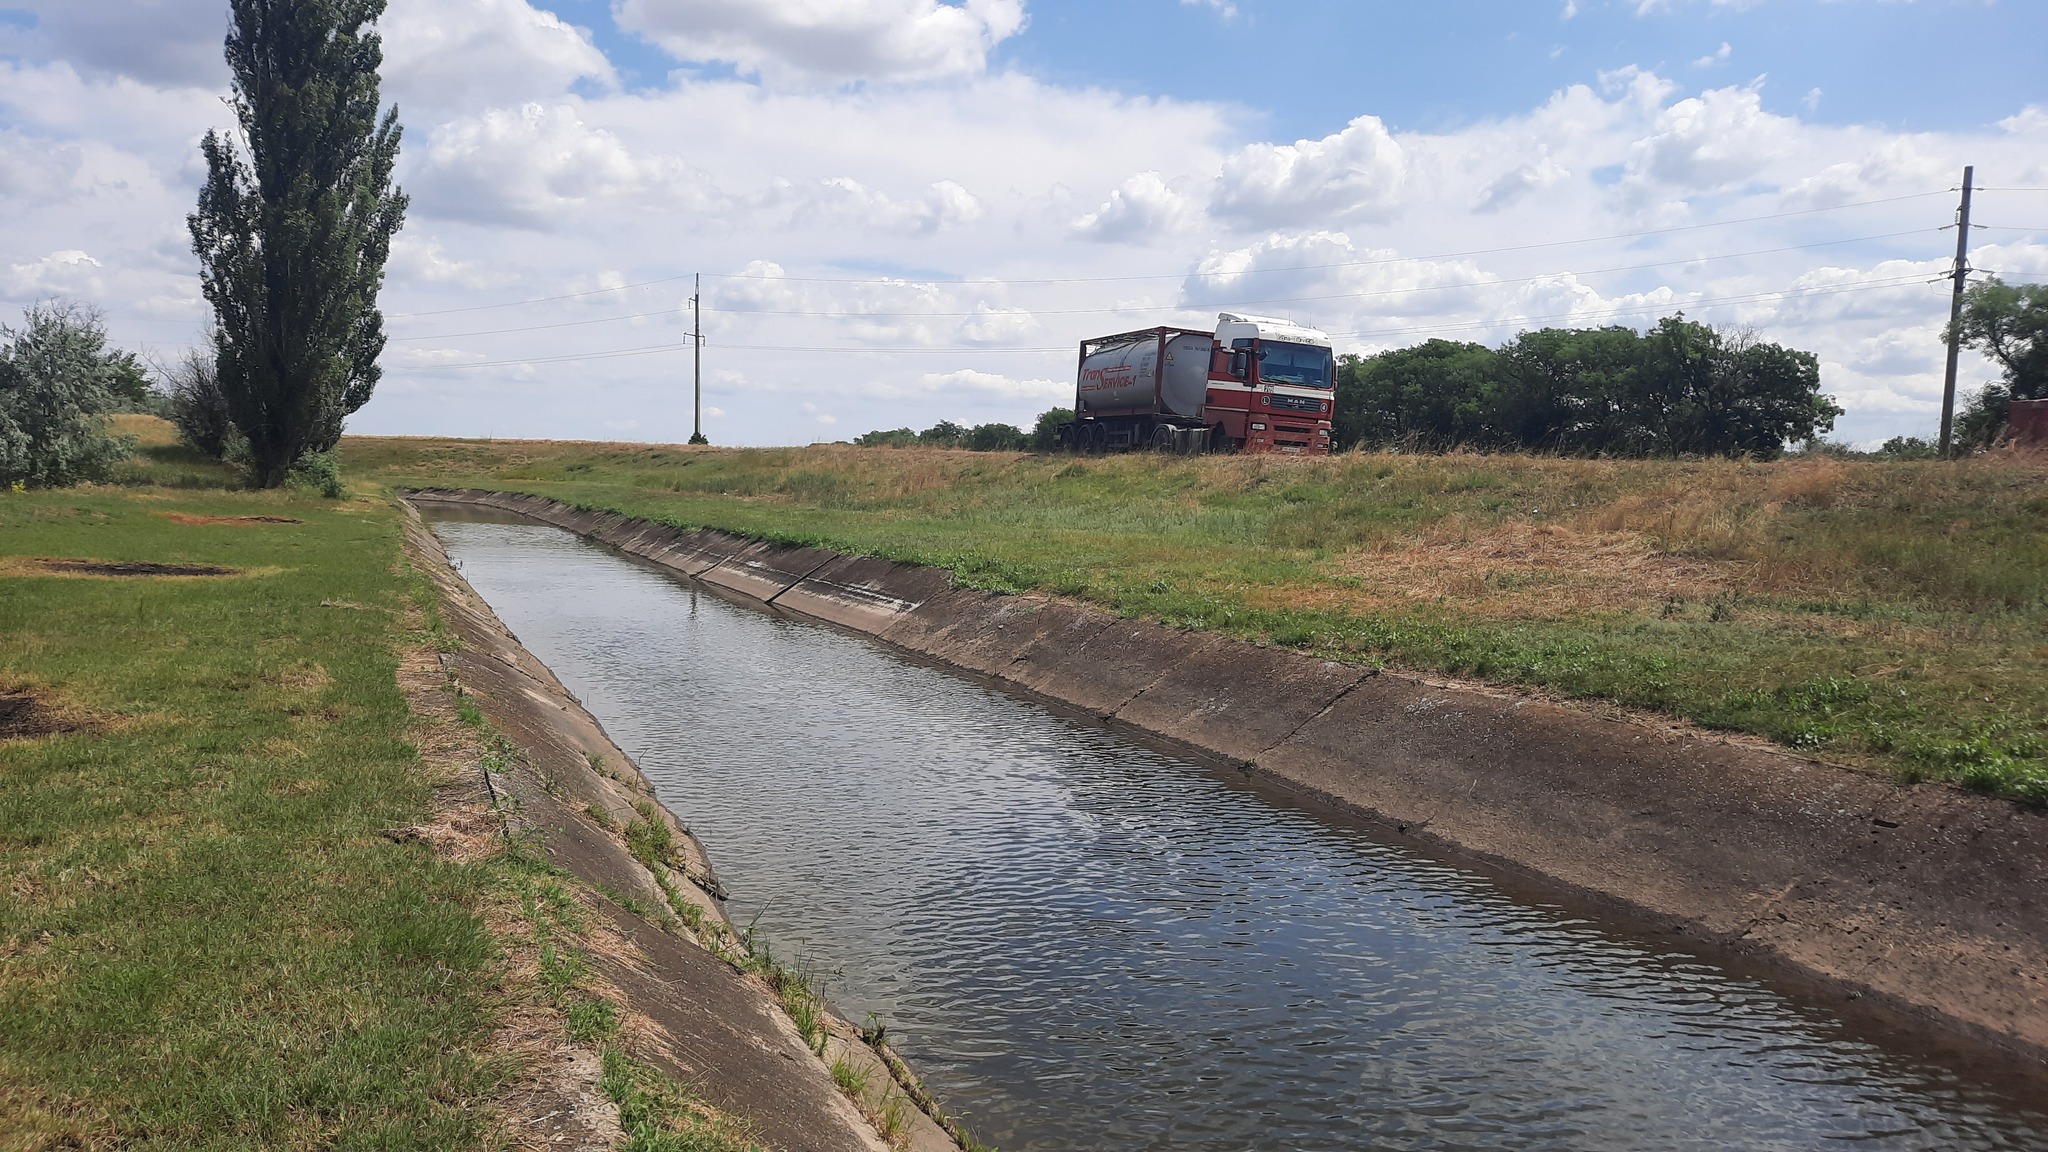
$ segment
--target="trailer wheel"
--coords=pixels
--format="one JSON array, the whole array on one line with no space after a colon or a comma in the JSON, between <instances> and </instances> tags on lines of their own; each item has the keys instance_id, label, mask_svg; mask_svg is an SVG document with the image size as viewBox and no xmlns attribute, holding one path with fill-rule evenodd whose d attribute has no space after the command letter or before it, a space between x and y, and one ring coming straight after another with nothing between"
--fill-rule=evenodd
<instances>
[{"instance_id":1,"label":"trailer wheel","mask_svg":"<svg viewBox=\"0 0 2048 1152\"><path fill-rule=\"evenodd\" d=\"M1173 426L1165 424L1155 426L1152 446L1155 452L1162 455L1172 453L1175 449L1175 434L1176 430Z\"/></svg>"}]
</instances>

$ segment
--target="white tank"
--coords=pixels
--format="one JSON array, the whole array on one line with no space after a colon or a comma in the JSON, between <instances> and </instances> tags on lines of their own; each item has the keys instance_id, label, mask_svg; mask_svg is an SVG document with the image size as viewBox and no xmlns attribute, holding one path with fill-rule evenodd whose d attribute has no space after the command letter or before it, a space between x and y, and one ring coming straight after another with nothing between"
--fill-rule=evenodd
<instances>
[{"instance_id":1,"label":"white tank","mask_svg":"<svg viewBox=\"0 0 2048 1152\"><path fill-rule=\"evenodd\" d=\"M1078 392L1089 413L1134 410L1191 417L1199 417L1205 404L1212 338L1205 334L1175 333L1163 339L1153 334L1099 351L1082 362Z\"/></svg>"}]
</instances>

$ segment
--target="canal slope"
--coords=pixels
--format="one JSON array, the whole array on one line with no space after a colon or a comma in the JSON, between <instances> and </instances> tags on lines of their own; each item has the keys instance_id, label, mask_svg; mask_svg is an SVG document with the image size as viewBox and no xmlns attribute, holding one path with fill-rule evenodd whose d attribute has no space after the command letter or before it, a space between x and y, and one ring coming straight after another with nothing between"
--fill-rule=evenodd
<instances>
[{"instance_id":1,"label":"canal slope","mask_svg":"<svg viewBox=\"0 0 2048 1152\"><path fill-rule=\"evenodd\" d=\"M503 736L513 753L483 760L483 783L516 837L536 842L552 864L587 884L610 930L585 959L619 1002L632 1055L684 1083L724 1114L740 1120L746 1139L789 1152L959 1152L959 1146L934 1118L910 1104L924 1093L911 1072L882 1045L869 1046L857 1031L761 957L726 919L711 862L686 825L660 803L634 763L553 674L521 644L452 566L440 544L408 506L405 529L405 555L439 588L442 623L458 643L442 660L444 673L480 722ZM793 996L819 1017L807 1032L792 1017Z\"/></svg>"},{"instance_id":2,"label":"canal slope","mask_svg":"<svg viewBox=\"0 0 2048 1152\"><path fill-rule=\"evenodd\" d=\"M1695 947L1745 958L2040 1060L2048 1050L2048 930L2038 901L2048 882L2048 829L2041 810L1930 784L1903 787L1873 776L1716 738L1681 726L1605 718L1544 700L1340 665L1225 638L1178 631L1047 598L993 595L954 588L947 573L807 548L789 548L573 508L541 497L460 490L418 490L409 499L498 508L580 533L745 598L863 632L905 649L1201 750L1383 820L1398 833L1440 844L1664 925Z\"/></svg>"}]
</instances>

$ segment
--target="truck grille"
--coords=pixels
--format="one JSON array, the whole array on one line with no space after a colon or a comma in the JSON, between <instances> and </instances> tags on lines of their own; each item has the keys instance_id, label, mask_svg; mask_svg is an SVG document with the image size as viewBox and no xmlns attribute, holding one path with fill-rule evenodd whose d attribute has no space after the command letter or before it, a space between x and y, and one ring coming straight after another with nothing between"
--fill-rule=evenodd
<instances>
[{"instance_id":1,"label":"truck grille","mask_svg":"<svg viewBox=\"0 0 2048 1152\"><path fill-rule=\"evenodd\" d=\"M1269 395L1267 399L1269 407L1279 410L1321 413L1323 401L1319 398L1278 395Z\"/></svg>"}]
</instances>

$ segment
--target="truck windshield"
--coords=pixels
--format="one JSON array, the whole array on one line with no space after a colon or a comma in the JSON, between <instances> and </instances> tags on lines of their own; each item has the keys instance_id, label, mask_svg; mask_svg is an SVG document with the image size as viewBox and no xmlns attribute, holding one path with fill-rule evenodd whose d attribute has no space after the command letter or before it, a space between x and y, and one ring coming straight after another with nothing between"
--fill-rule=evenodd
<instances>
[{"instance_id":1,"label":"truck windshield","mask_svg":"<svg viewBox=\"0 0 2048 1152\"><path fill-rule=\"evenodd\" d=\"M1290 384L1321 388L1331 388L1333 352L1327 348L1265 340L1261 346L1259 377L1264 382Z\"/></svg>"}]
</instances>

